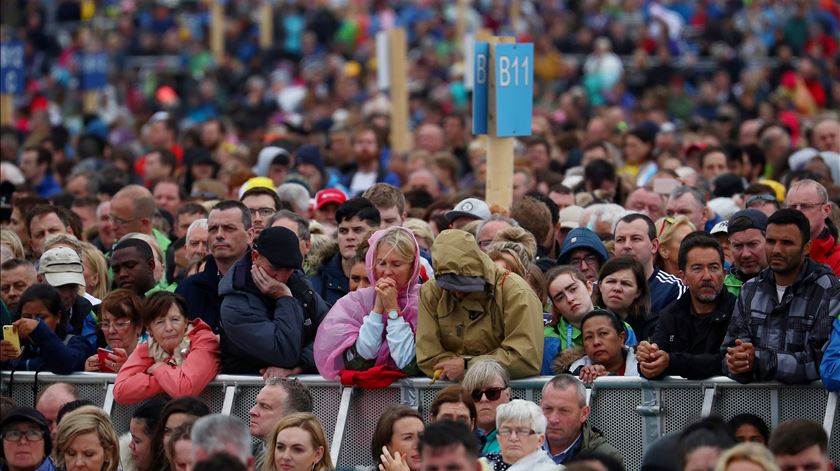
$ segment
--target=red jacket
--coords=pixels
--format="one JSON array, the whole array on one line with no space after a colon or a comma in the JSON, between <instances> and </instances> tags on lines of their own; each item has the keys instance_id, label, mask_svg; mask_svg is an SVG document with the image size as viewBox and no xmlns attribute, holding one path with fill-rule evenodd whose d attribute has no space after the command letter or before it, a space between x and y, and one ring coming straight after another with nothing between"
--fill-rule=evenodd
<instances>
[{"instance_id":1,"label":"red jacket","mask_svg":"<svg viewBox=\"0 0 840 471\"><path fill-rule=\"evenodd\" d=\"M840 246L837 245L834 236L829 233L826 238L822 238L816 239L812 242L812 246L810 252L810 257L815 261L828 265L835 273L840 278Z\"/></svg>"},{"instance_id":2,"label":"red jacket","mask_svg":"<svg viewBox=\"0 0 840 471\"><path fill-rule=\"evenodd\" d=\"M173 398L184 396L199 396L208 383L214 379L220 369L219 350L219 343L211 328L198 318L190 322L194 328L189 332L190 348L180 366L163 365L155 369L150 375L146 370L155 363L155 359L149 355L149 345L144 343L137 346L118 373L114 389L115 400L121 404L134 404L163 393Z\"/></svg>"}]
</instances>

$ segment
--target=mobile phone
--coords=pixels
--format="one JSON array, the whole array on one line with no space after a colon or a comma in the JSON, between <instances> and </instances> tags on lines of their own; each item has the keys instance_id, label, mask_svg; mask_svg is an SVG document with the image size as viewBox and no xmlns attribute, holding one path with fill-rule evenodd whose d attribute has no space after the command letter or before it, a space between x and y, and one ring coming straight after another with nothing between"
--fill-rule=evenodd
<instances>
[{"instance_id":1,"label":"mobile phone","mask_svg":"<svg viewBox=\"0 0 840 471\"><path fill-rule=\"evenodd\" d=\"M97 348L97 354L99 358L100 362L100 372L108 372L112 373L115 371L110 368L106 366L106 362L109 356L112 352L109 350L102 348Z\"/></svg>"},{"instance_id":2,"label":"mobile phone","mask_svg":"<svg viewBox=\"0 0 840 471\"><path fill-rule=\"evenodd\" d=\"M681 182L679 180L671 178L658 178L653 181L653 191L658 194L668 195L677 187L681 186Z\"/></svg>"},{"instance_id":3,"label":"mobile phone","mask_svg":"<svg viewBox=\"0 0 840 471\"><path fill-rule=\"evenodd\" d=\"M20 349L20 339L19 335L17 331L13 325L3 325L3 339L11 343L16 347L19 352Z\"/></svg>"}]
</instances>

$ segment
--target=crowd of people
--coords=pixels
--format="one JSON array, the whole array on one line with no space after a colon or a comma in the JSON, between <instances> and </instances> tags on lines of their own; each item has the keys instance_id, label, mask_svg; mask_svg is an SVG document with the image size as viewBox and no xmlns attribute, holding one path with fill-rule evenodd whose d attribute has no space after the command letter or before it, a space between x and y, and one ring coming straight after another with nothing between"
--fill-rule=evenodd
<instances>
[{"instance_id":1,"label":"crowd of people","mask_svg":"<svg viewBox=\"0 0 840 471\"><path fill-rule=\"evenodd\" d=\"M622 458L603 433L588 425L584 386L603 376L710 378L802 384L820 380L830 392L840 389L840 60L837 48L840 10L832 1L671 2L519 2L514 16L503 2L478 2L462 9L445 2L342 2L274 5L274 45L259 47L258 1L225 2L224 52L210 52L210 11L202 1L3 2L2 38L23 40L27 89L13 100L13 122L0 128L0 315L4 329L0 358L2 371L115 372L114 400L139 406L123 444L99 408L77 403L59 421L57 396L74 396L68 385L41 394L49 408L3 410L3 447L9 469L58 468L141 469L187 469L224 449L245 467L332 470L328 444L305 387L289 378L308 373L364 388L384 387L401 378L419 376L460 383L441 392L429 418L407 407L387 409L372 439L372 459L381 471L396 471L483 466L497 470L552 467L582 459L620 470ZM532 135L514 140L513 202L499 205L488 193L487 138L471 134L466 63L457 31L483 29L535 43ZM741 418L743 423L708 419L688 427L656 451L666 469L707 469L720 458L720 470L745 459L767 470L805 452L827 461L825 440L806 422L781 425L770 435L759 418ZM410 151L396 151L387 140L394 119L387 91L378 89L374 33L394 27L407 29ZM216 416L197 398L218 373L261 376L267 382L250 414L250 430L236 419ZM82 52L108 52L108 83L84 114L76 77ZM539 404L511 399L510 380L550 375ZM732 445L746 425L760 432L770 449ZM29 465L10 464L15 454L28 454ZM205 469L236 469L223 461Z\"/></svg>"}]
</instances>

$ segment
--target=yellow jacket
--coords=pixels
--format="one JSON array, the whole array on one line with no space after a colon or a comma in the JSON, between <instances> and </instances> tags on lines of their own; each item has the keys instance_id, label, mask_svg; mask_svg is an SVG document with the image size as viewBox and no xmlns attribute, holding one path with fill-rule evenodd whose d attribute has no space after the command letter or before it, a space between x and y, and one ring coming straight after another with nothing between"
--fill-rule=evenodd
<instances>
[{"instance_id":1,"label":"yellow jacket","mask_svg":"<svg viewBox=\"0 0 840 471\"><path fill-rule=\"evenodd\" d=\"M430 281L421 287L419 315L416 336L417 364L427 376L432 376L435 364L441 360L455 356L469 358L468 365L482 359L494 359L504 367L512 378L533 376L539 373L543 352L543 322L541 302L524 279L498 266L480 250L475 240L469 233L458 230L446 230L437 237L432 248L432 258L436 275L455 274L465 276L481 277L486 281L484 293L472 293L460 300Z\"/></svg>"}]
</instances>

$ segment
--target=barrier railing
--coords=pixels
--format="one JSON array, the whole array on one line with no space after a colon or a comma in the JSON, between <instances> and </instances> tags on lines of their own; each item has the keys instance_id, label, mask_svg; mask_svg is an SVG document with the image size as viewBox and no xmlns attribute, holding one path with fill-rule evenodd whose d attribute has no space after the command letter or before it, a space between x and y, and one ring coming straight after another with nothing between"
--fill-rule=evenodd
<instances>
[{"instance_id":1,"label":"barrier railing","mask_svg":"<svg viewBox=\"0 0 840 471\"><path fill-rule=\"evenodd\" d=\"M840 463L840 416L837 393L829 393L818 383L808 385L790 386L773 383L740 384L723 377L697 381L669 378L654 382L632 377L602 377L587 390L592 410L590 420L623 455L628 470L638 470L645 449L662 435L679 431L693 418L714 414L729 419L735 415L747 412L761 416L772 428L781 422L796 418L805 418L821 423L829 434L832 459ZM372 464L370 442L377 419L385 407L394 403L404 403L418 408L425 418L436 393L449 383L432 383L428 378L413 378L401 380L382 390L366 390L342 387L339 383L316 376L305 375L298 378L309 387L313 397L314 412L322 421L330 441L333 460L340 469ZM113 400L114 374L87 373L59 376L46 373L18 372L13 375L3 371L1 394L10 396L22 405L34 405L37 393L53 382L68 382L75 385L81 397L100 405L109 413L118 432L125 433L136 406L123 406ZM248 422L248 414L263 383L260 377L220 375L203 391L202 397L214 412L234 415ZM540 403L542 386L550 376L512 381L513 397Z\"/></svg>"}]
</instances>

